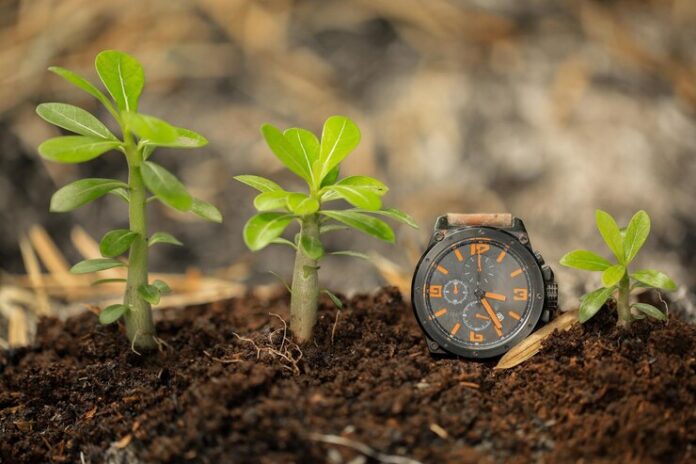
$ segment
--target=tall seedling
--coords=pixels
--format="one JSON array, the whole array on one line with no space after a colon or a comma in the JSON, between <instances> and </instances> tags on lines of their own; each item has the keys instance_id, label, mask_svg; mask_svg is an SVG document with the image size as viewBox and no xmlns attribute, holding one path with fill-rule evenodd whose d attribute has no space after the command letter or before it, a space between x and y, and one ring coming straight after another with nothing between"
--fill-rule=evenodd
<instances>
[{"instance_id":1,"label":"tall seedling","mask_svg":"<svg viewBox=\"0 0 696 464\"><path fill-rule=\"evenodd\" d=\"M148 248L158 243L182 245L177 239L165 232L158 232L148 236L146 206L151 200L157 200L178 211L190 211L212 222L222 222L221 214L215 207L190 195L180 181L166 169L150 160L156 147L193 148L205 146L208 140L195 132L174 126L160 119L138 112L138 101L144 85L144 73L139 61L124 53L110 50L98 53L95 63L96 70L111 99L83 77L71 71L56 66L48 69L97 99L115 119L120 129L120 139L93 115L79 107L62 103L42 103L37 108L38 115L48 122L76 134L48 139L37 148L41 156L49 160L62 163L81 163L94 159L111 150L123 153L128 167L128 181L98 178L81 179L58 190L51 199L50 208L51 212L68 212L108 194L113 194L128 204L130 228L113 230L105 234L100 243L102 258L86 260L75 265L70 271L78 274L89 273L124 266L128 269L128 279L108 279L127 281L123 303L107 307L100 314L100 321L106 325L123 318L128 336L134 350L148 350L158 345L151 310L151 304L158 304L161 295L170 291L166 283L158 280L150 282L148 278ZM129 257L127 262L117 258L127 252Z\"/></svg>"},{"instance_id":2,"label":"tall seedling","mask_svg":"<svg viewBox=\"0 0 696 464\"><path fill-rule=\"evenodd\" d=\"M318 279L319 262L326 254L321 239L322 234L335 230L352 228L387 242L395 242L395 235L390 226L372 215L387 217L417 227L411 216L395 209L382 209L381 197L388 191L387 186L378 180L368 176L351 176L338 180L340 164L360 142L360 130L351 120L343 116L331 116L324 124L321 141L310 131L293 127L283 132L270 124L262 125L261 132L271 150L288 169L304 180L308 188L307 192L289 192L271 180L256 176L246 175L234 177L239 181L254 188L260 192L253 202L259 212L246 223L244 230L244 242L253 252L272 244L290 245L296 252L291 291L291 330L301 343L310 339L317 317L318 298L320 291ZM280 237L293 220L299 224L300 230L292 242ZM339 210L324 209L324 205L335 200L345 200L355 208ZM340 251L329 254L362 257L367 256L351 251ZM337 305L341 303L330 291L324 290Z\"/></svg>"}]
</instances>

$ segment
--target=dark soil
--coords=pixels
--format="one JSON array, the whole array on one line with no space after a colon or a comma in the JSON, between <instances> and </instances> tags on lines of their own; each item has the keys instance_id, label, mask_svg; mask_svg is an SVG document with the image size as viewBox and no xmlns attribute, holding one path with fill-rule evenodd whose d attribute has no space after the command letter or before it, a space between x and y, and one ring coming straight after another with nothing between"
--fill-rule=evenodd
<instances>
[{"instance_id":1,"label":"dark soil","mask_svg":"<svg viewBox=\"0 0 696 464\"><path fill-rule=\"evenodd\" d=\"M35 347L0 354L0 463L59 462L226 462L346 462L364 452L348 447L366 445L385 462L410 462L385 455L405 456L425 462L669 462L696 462L696 326L672 318L667 324L639 320L629 332L615 329L610 311L603 311L591 323L551 337L541 353L519 367L505 371L492 370L492 364L430 358L408 305L396 290L386 288L373 296L355 296L339 314L324 301L315 343L300 349L284 338L281 318L287 319L287 301L284 297L267 303L250 298L167 312L157 329L170 348L147 358L132 353L117 327L101 327L90 312L62 323L54 320L43 321Z\"/></svg>"}]
</instances>

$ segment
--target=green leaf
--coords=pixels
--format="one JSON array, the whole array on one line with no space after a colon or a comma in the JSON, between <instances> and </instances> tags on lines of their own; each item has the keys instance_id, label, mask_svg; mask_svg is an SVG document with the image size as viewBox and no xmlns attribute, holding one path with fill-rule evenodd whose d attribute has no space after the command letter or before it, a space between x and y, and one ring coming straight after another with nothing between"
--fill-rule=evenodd
<instances>
[{"instance_id":1,"label":"green leaf","mask_svg":"<svg viewBox=\"0 0 696 464\"><path fill-rule=\"evenodd\" d=\"M128 310L129 312L129 307L123 304L115 304L107 307L102 310L99 314L99 322L103 325L107 325L115 322L121 318Z\"/></svg>"},{"instance_id":2,"label":"green leaf","mask_svg":"<svg viewBox=\"0 0 696 464\"><path fill-rule=\"evenodd\" d=\"M649 216L644 210L639 211L633 216L626 229L624 240L624 250L626 262L627 264L632 261L645 242L650 232L651 224Z\"/></svg>"},{"instance_id":3,"label":"green leaf","mask_svg":"<svg viewBox=\"0 0 696 464\"><path fill-rule=\"evenodd\" d=\"M370 188L361 187L357 186L343 185L339 183L328 187L327 188L339 197L344 199L355 207L371 211L378 210L381 208L382 204L380 197Z\"/></svg>"},{"instance_id":4,"label":"green leaf","mask_svg":"<svg viewBox=\"0 0 696 464\"><path fill-rule=\"evenodd\" d=\"M98 258L96 259L90 259L84 260L74 265L70 270L71 273L78 274L85 274L118 267L125 267L126 265L121 261L111 258Z\"/></svg>"},{"instance_id":5,"label":"green leaf","mask_svg":"<svg viewBox=\"0 0 696 464\"><path fill-rule=\"evenodd\" d=\"M133 131L143 143L146 143L159 146L171 144L176 140L178 135L175 127L160 119L152 116L130 112L121 114L129 129Z\"/></svg>"},{"instance_id":6,"label":"green leaf","mask_svg":"<svg viewBox=\"0 0 696 464\"><path fill-rule=\"evenodd\" d=\"M281 276L273 271L265 271L267 272L275 277L281 282L289 293L292 294L292 290L290 286Z\"/></svg>"},{"instance_id":7,"label":"green leaf","mask_svg":"<svg viewBox=\"0 0 696 464\"><path fill-rule=\"evenodd\" d=\"M138 237L138 233L125 229L116 229L106 233L101 240L99 245L102 256L109 258L113 258L126 252L130 247L134 240Z\"/></svg>"},{"instance_id":8,"label":"green leaf","mask_svg":"<svg viewBox=\"0 0 696 464\"><path fill-rule=\"evenodd\" d=\"M390 189L382 182L377 179L367 176L349 176L336 183L337 186L345 186L358 187L362 189L367 189L380 196L385 195Z\"/></svg>"},{"instance_id":9,"label":"green leaf","mask_svg":"<svg viewBox=\"0 0 696 464\"><path fill-rule=\"evenodd\" d=\"M161 295L163 295L171 293L172 291L168 284L161 280L157 279L158 280L153 281L152 286L156 287Z\"/></svg>"},{"instance_id":10,"label":"green leaf","mask_svg":"<svg viewBox=\"0 0 696 464\"><path fill-rule=\"evenodd\" d=\"M616 287L610 287L608 288L601 288L584 295L581 299L579 311L579 319L582 324L594 316L616 289Z\"/></svg>"},{"instance_id":11,"label":"green leaf","mask_svg":"<svg viewBox=\"0 0 696 464\"><path fill-rule=\"evenodd\" d=\"M332 185L336 182L340 173L340 165L338 165L327 174L321 182L320 187L322 188L327 186Z\"/></svg>"},{"instance_id":12,"label":"green leaf","mask_svg":"<svg viewBox=\"0 0 696 464\"><path fill-rule=\"evenodd\" d=\"M323 180L328 174L333 169L340 164L351 151L359 144L361 136L359 128L348 118L344 116L331 116L325 122L323 128L320 146L320 154L319 163L314 164L318 168L317 177L319 181Z\"/></svg>"},{"instance_id":13,"label":"green leaf","mask_svg":"<svg viewBox=\"0 0 696 464\"><path fill-rule=\"evenodd\" d=\"M618 264L610 267L605 270L602 274L602 284L606 287L612 287L618 283L622 279L626 273L626 269L624 265Z\"/></svg>"},{"instance_id":14,"label":"green leaf","mask_svg":"<svg viewBox=\"0 0 696 464\"><path fill-rule=\"evenodd\" d=\"M159 289L154 285L144 284L138 287L138 292L141 297L147 302L151 304L156 305L160 302L161 295Z\"/></svg>"},{"instance_id":15,"label":"green leaf","mask_svg":"<svg viewBox=\"0 0 696 464\"><path fill-rule=\"evenodd\" d=\"M62 136L45 140L38 148L39 154L44 158L53 161L63 163L79 163L91 160L110 150L114 149L122 145L120 141L112 140L108 140L98 137L76 136Z\"/></svg>"},{"instance_id":16,"label":"green leaf","mask_svg":"<svg viewBox=\"0 0 696 464\"><path fill-rule=\"evenodd\" d=\"M389 208L375 211L354 210L358 212L363 212L387 217L396 220L409 226L415 229L418 229L418 225L412 217L406 213L399 210L395 208Z\"/></svg>"},{"instance_id":17,"label":"green leaf","mask_svg":"<svg viewBox=\"0 0 696 464\"><path fill-rule=\"evenodd\" d=\"M321 211L322 214L345 224L353 228L380 239L391 243L395 243L395 236L393 230L384 222L376 218L360 213L352 211Z\"/></svg>"},{"instance_id":18,"label":"green leaf","mask_svg":"<svg viewBox=\"0 0 696 464\"><path fill-rule=\"evenodd\" d=\"M655 319L660 320L667 320L666 314L661 311L656 307L652 305L644 303L635 303L630 306L636 309L646 315Z\"/></svg>"},{"instance_id":19,"label":"green leaf","mask_svg":"<svg viewBox=\"0 0 696 464\"><path fill-rule=\"evenodd\" d=\"M287 206L289 210L298 215L306 215L315 213L319 209L320 205L316 199L300 193L290 193L287 197Z\"/></svg>"},{"instance_id":20,"label":"green leaf","mask_svg":"<svg viewBox=\"0 0 696 464\"><path fill-rule=\"evenodd\" d=\"M128 188L127 184L120 181L109 179L89 178L79 180L71 183L63 187L54 193L51 199L50 208L50 212L68 212L95 200L116 189L123 188Z\"/></svg>"},{"instance_id":21,"label":"green leaf","mask_svg":"<svg viewBox=\"0 0 696 464\"><path fill-rule=\"evenodd\" d=\"M112 140L117 140L116 138L103 123L90 113L76 106L62 103L44 103L37 106L36 111L39 116L46 121L57 126L72 132L85 136L102 138Z\"/></svg>"},{"instance_id":22,"label":"green leaf","mask_svg":"<svg viewBox=\"0 0 696 464\"><path fill-rule=\"evenodd\" d=\"M286 245L291 247L295 250L297 251L298 249L297 245L289 240L282 238L276 238L270 243L277 244Z\"/></svg>"},{"instance_id":23,"label":"green leaf","mask_svg":"<svg viewBox=\"0 0 696 464\"><path fill-rule=\"evenodd\" d=\"M208 144L208 140L200 134L191 130L179 127L175 127L177 135L174 141L166 144L158 144L158 146L177 148L198 148L206 146Z\"/></svg>"},{"instance_id":24,"label":"green leaf","mask_svg":"<svg viewBox=\"0 0 696 464\"><path fill-rule=\"evenodd\" d=\"M240 175L234 177L234 179L247 185L263 193L264 192L283 191L283 189L276 183L268 179L259 176L249 175Z\"/></svg>"},{"instance_id":25,"label":"green leaf","mask_svg":"<svg viewBox=\"0 0 696 464\"><path fill-rule=\"evenodd\" d=\"M320 226L320 234L328 233L334 231L340 231L349 229L349 227L341 224L324 224Z\"/></svg>"},{"instance_id":26,"label":"green leaf","mask_svg":"<svg viewBox=\"0 0 696 464\"><path fill-rule=\"evenodd\" d=\"M116 283L126 283L128 279L122 278L108 278L104 279L98 279L92 282L91 285L94 286L105 284Z\"/></svg>"},{"instance_id":27,"label":"green leaf","mask_svg":"<svg viewBox=\"0 0 696 464\"><path fill-rule=\"evenodd\" d=\"M307 130L299 128L292 128L286 130L283 134L295 152L299 154L309 173L311 185L316 185L313 175L312 166L319 158L319 142L316 136L311 132Z\"/></svg>"},{"instance_id":28,"label":"green leaf","mask_svg":"<svg viewBox=\"0 0 696 464\"><path fill-rule=\"evenodd\" d=\"M193 200L181 182L171 173L161 166L150 161L144 161L141 166L141 171L144 182L148 189L162 201L169 206L180 211L188 211L192 208Z\"/></svg>"},{"instance_id":29,"label":"green leaf","mask_svg":"<svg viewBox=\"0 0 696 464\"><path fill-rule=\"evenodd\" d=\"M269 147L279 160L291 171L305 180L308 184L313 185L311 166L307 164L307 160L302 153L296 152L293 146L279 129L269 124L264 124L261 128L261 132Z\"/></svg>"},{"instance_id":30,"label":"green leaf","mask_svg":"<svg viewBox=\"0 0 696 464\"><path fill-rule=\"evenodd\" d=\"M293 215L284 213L274 212L267 212L258 214L249 219L246 224L243 231L243 235L245 243L250 250L255 251L262 249L282 234L285 229L293 220Z\"/></svg>"},{"instance_id":31,"label":"green leaf","mask_svg":"<svg viewBox=\"0 0 696 464\"><path fill-rule=\"evenodd\" d=\"M596 210L596 225L605 242L621 264L625 264L625 259L623 241L622 235L616 222L610 214L601 210Z\"/></svg>"},{"instance_id":32,"label":"green leaf","mask_svg":"<svg viewBox=\"0 0 696 464\"><path fill-rule=\"evenodd\" d=\"M117 188L108 192L128 203L130 202L130 195L128 189L127 191L127 186L123 188Z\"/></svg>"},{"instance_id":33,"label":"green leaf","mask_svg":"<svg viewBox=\"0 0 696 464\"><path fill-rule=\"evenodd\" d=\"M193 198L193 204L192 202L191 212L202 218L211 222L222 223L223 219L222 215L218 209L213 205L209 203L199 199Z\"/></svg>"},{"instance_id":34,"label":"green leaf","mask_svg":"<svg viewBox=\"0 0 696 464\"><path fill-rule=\"evenodd\" d=\"M575 250L564 255L560 260L560 264L564 266L583 270L598 271L603 271L611 267L612 263L600 256L590 251L584 250Z\"/></svg>"},{"instance_id":35,"label":"green leaf","mask_svg":"<svg viewBox=\"0 0 696 464\"><path fill-rule=\"evenodd\" d=\"M649 287L661 289L668 291L675 291L677 287L676 283L664 273L656 270L646 269L636 271L630 274L630 277L639 282Z\"/></svg>"},{"instance_id":36,"label":"green leaf","mask_svg":"<svg viewBox=\"0 0 696 464\"><path fill-rule=\"evenodd\" d=\"M256 196L253 203L255 208L260 211L268 211L280 209L286 210L287 206L287 200L289 193L284 191L263 192Z\"/></svg>"},{"instance_id":37,"label":"green leaf","mask_svg":"<svg viewBox=\"0 0 696 464\"><path fill-rule=\"evenodd\" d=\"M94 97L103 104L112 115L118 116L118 114L109 100L100 90L82 76L76 73L63 68L54 66L47 69L52 72L58 75L77 87Z\"/></svg>"},{"instance_id":38,"label":"green leaf","mask_svg":"<svg viewBox=\"0 0 696 464\"><path fill-rule=\"evenodd\" d=\"M344 256L348 256L366 260L371 262L371 258L367 255L363 253L347 250L343 251L337 251L329 253L332 255Z\"/></svg>"},{"instance_id":39,"label":"green leaf","mask_svg":"<svg viewBox=\"0 0 696 464\"><path fill-rule=\"evenodd\" d=\"M326 294L332 301L337 308L342 309L343 309L344 306L341 300L332 292L327 289L323 289L322 292Z\"/></svg>"},{"instance_id":40,"label":"green leaf","mask_svg":"<svg viewBox=\"0 0 696 464\"><path fill-rule=\"evenodd\" d=\"M323 246L321 242L318 238L310 237L300 233L299 248L305 255L314 260L318 260L322 258L324 254L324 250Z\"/></svg>"},{"instance_id":41,"label":"green leaf","mask_svg":"<svg viewBox=\"0 0 696 464\"><path fill-rule=\"evenodd\" d=\"M136 59L122 52L111 50L99 52L96 58L95 65L98 75L121 111L132 112L136 112L138 107L138 101L144 85L144 73L141 65Z\"/></svg>"},{"instance_id":42,"label":"green leaf","mask_svg":"<svg viewBox=\"0 0 696 464\"><path fill-rule=\"evenodd\" d=\"M170 234L165 232L156 232L149 238L148 242L148 246L152 246L159 243L181 246L183 245L183 243Z\"/></svg>"}]
</instances>

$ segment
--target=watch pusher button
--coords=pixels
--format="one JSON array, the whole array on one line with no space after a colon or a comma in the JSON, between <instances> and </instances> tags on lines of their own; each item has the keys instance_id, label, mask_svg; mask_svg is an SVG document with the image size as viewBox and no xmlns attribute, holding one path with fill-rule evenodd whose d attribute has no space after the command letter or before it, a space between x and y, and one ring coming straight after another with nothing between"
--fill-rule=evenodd
<instances>
[{"instance_id":1,"label":"watch pusher button","mask_svg":"<svg viewBox=\"0 0 696 464\"><path fill-rule=\"evenodd\" d=\"M536 251L534 252L534 256L537 261L540 265L543 265L545 262L543 257L540 252Z\"/></svg>"},{"instance_id":2,"label":"watch pusher button","mask_svg":"<svg viewBox=\"0 0 696 464\"><path fill-rule=\"evenodd\" d=\"M549 265L544 265L541 266L542 275L545 282L553 281L554 275L553 271Z\"/></svg>"}]
</instances>

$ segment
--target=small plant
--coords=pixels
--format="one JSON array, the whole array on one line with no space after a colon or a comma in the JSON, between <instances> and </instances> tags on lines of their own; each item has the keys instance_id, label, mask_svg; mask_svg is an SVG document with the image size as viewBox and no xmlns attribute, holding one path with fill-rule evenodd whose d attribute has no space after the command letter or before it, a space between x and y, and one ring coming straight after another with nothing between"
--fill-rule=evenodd
<instances>
[{"instance_id":1,"label":"small plant","mask_svg":"<svg viewBox=\"0 0 696 464\"><path fill-rule=\"evenodd\" d=\"M590 251L584 250L573 251L562 257L560 263L565 266L585 270L602 272L601 280L603 287L582 296L579 311L579 319L583 323L593 317L609 298L617 291L616 305L618 314L617 325L627 327L635 320L648 316L660 320L666 320L665 314L657 308L647 303L630 303L630 292L637 287L655 288L670 291L676 290L676 284L665 274L657 270L647 269L630 272L629 267L649 235L651 224L648 214L644 211L638 211L625 229L620 229L612 216L601 210L596 211L596 225L605 242L618 261L614 263Z\"/></svg>"},{"instance_id":2,"label":"small plant","mask_svg":"<svg viewBox=\"0 0 696 464\"><path fill-rule=\"evenodd\" d=\"M291 329L300 343L309 340L317 318L318 297L320 292L318 279L319 261L326 255L320 236L331 231L352 228L382 240L393 243L396 237L389 225L372 215L388 217L416 228L416 224L410 216L396 209L382 209L381 197L388 191L387 186L378 180L368 176L351 176L338 180L340 164L360 142L360 130L349 118L341 116L332 116L325 121L320 142L311 131L293 127L283 132L269 124L262 125L261 132L271 150L287 168L306 182L309 191L305 193L286 191L273 181L257 176L245 175L234 177L239 181L260 191L253 203L259 213L248 220L243 233L246 245L254 252L272 244L290 245L296 253L291 289ZM323 209L324 203L343 199L355 208L340 210ZM298 221L300 228L293 241L280 238L284 231L293 221ZM363 254L352 251L337 251L329 254L368 258ZM322 290L340 307L340 300L327 290Z\"/></svg>"},{"instance_id":3,"label":"small plant","mask_svg":"<svg viewBox=\"0 0 696 464\"><path fill-rule=\"evenodd\" d=\"M38 149L41 156L49 160L62 163L83 163L112 150L119 151L124 155L128 168L128 181L98 178L81 179L59 189L52 197L49 208L53 212L68 212L108 194L113 194L128 204L130 228L113 230L105 234L100 243L102 258L85 260L75 265L70 271L79 275L124 266L128 268L128 278L100 280L95 283L126 281L126 286L123 304L116 304L103 309L99 317L101 323L108 324L124 318L127 335L134 349L149 350L158 344L150 304L158 304L161 295L170 292L168 285L158 279L151 283L148 278L148 248L156 244L182 245L176 238L166 232L156 232L148 237L146 205L156 199L169 207L182 212L190 211L210 221L222 222L221 214L214 206L192 197L177 178L160 165L150 161L156 147L193 148L205 146L208 140L193 131L173 126L162 120L138 112L138 101L144 85L144 75L142 67L136 59L124 53L109 50L98 53L95 63L96 70L112 100L86 79L71 71L56 66L48 69L97 99L113 117L120 128L120 139L92 114L78 107L62 103L42 103L37 108L38 115L48 122L76 134L52 138L42 143ZM129 262L117 258L129 251Z\"/></svg>"}]
</instances>

